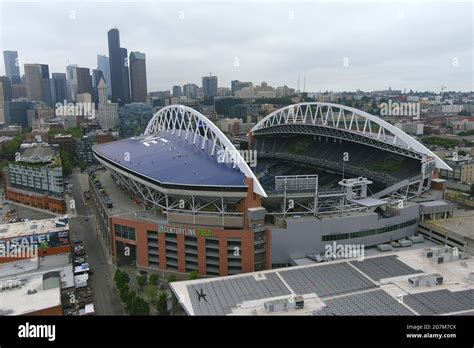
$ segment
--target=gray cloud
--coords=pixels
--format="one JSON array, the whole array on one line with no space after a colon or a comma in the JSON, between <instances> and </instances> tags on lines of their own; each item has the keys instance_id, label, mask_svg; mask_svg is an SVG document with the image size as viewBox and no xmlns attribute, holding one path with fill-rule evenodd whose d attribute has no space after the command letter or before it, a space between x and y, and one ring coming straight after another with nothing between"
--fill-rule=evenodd
<instances>
[{"instance_id":1,"label":"gray cloud","mask_svg":"<svg viewBox=\"0 0 474 348\"><path fill-rule=\"evenodd\" d=\"M168 89L174 84L195 83L200 85L201 77L211 72L219 76L219 86L229 86L232 79L249 80L258 83L264 80L273 85L287 84L296 87L298 73L306 74L306 87L308 91L331 90L380 89L389 87L422 90L438 90L442 84L453 90L473 90L473 61L472 2L441 2L415 1L395 3L367 2L308 2L302 3L282 2L179 2L60 2L56 1L36 2L3 1L1 5L0 48L19 51L20 63L45 63L50 65L50 72L64 72L68 62L95 69L97 54L108 54L107 30L115 26L120 30L122 47L146 53L149 91ZM348 67L343 66L344 57L348 59ZM236 58L240 66L233 66ZM452 66L456 59L459 65Z\"/></svg>"}]
</instances>

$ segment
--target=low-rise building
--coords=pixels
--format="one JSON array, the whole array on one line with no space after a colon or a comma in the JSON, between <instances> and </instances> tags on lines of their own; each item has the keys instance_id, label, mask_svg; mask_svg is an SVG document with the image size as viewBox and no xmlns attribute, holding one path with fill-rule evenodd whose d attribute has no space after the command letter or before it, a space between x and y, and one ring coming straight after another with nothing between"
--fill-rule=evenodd
<instances>
[{"instance_id":1,"label":"low-rise building","mask_svg":"<svg viewBox=\"0 0 474 348\"><path fill-rule=\"evenodd\" d=\"M472 157L468 156L460 156L458 157L452 157L446 160L446 163L453 169L452 171L444 170L440 170L441 177L445 179L451 179L451 180L463 183L474 183L474 161Z\"/></svg>"},{"instance_id":2,"label":"low-rise building","mask_svg":"<svg viewBox=\"0 0 474 348\"><path fill-rule=\"evenodd\" d=\"M57 145L59 146L59 150L68 153L71 159L75 157L76 139L70 134L58 134L49 138L49 143L53 145Z\"/></svg>"}]
</instances>

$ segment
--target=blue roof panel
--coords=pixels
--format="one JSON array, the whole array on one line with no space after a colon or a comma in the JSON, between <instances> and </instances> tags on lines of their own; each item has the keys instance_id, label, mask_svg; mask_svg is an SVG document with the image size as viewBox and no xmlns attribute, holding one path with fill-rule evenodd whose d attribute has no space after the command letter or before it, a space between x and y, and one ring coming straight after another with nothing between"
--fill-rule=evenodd
<instances>
[{"instance_id":1,"label":"blue roof panel","mask_svg":"<svg viewBox=\"0 0 474 348\"><path fill-rule=\"evenodd\" d=\"M215 158L210 155L211 142L207 140L206 149L201 150L202 137L197 136L196 143L192 144L194 134L190 134L185 141L184 132L180 135L168 133L159 133L126 139L94 146L94 151L108 159L128 169L164 184L212 186L231 186L246 187L244 181L245 175L236 167L235 169L230 166L218 163ZM219 152L216 147L215 156Z\"/></svg>"}]
</instances>

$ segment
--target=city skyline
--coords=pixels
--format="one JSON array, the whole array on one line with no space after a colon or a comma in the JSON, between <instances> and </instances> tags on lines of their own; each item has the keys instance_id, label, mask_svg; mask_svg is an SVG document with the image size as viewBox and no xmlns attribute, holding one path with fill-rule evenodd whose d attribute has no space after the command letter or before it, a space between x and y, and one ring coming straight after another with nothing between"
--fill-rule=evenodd
<instances>
[{"instance_id":1,"label":"city skyline","mask_svg":"<svg viewBox=\"0 0 474 348\"><path fill-rule=\"evenodd\" d=\"M66 72L66 66L72 64L93 69L97 67L97 55L109 55L107 43L107 31L116 26L121 32L121 47L146 54L148 91L169 90L175 85L194 83L201 85L201 78L211 73L219 77L219 87L230 87L231 80L252 81L258 85L263 80L274 86L286 85L297 88L299 75L300 89L310 92L330 90L334 91L396 89L439 91L443 84L449 90L472 91L472 41L470 4L462 1L455 6L445 3L422 2L411 3L408 9L392 4L369 3L365 6L343 3L329 4L320 2L299 4L276 3L269 7L267 3L257 4L250 2L244 9L233 3L200 3L196 4L142 3L132 8L117 2L112 9L108 3L64 4L55 2L39 4L6 2L2 4L3 21L1 50L18 51L21 74L24 74L24 64L48 64L52 74ZM41 35L49 40L40 40L39 33L25 29L35 25L41 26ZM417 14L423 13L424 23L418 23ZM210 19L216 23L211 28L205 25ZM346 24L355 23L349 31L344 28ZM32 6L33 11L25 11L26 6ZM4 66L0 67L0 73L5 75ZM237 23L234 18L246 18ZM98 17L105 11L110 15ZM53 22L49 21L51 16L57 19ZM98 10L88 11L93 6Z\"/></svg>"}]
</instances>

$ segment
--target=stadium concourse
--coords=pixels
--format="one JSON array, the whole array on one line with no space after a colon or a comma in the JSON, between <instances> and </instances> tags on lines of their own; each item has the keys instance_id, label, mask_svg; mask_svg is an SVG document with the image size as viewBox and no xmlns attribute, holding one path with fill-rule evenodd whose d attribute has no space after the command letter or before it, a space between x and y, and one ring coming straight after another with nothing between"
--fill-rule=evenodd
<instances>
[{"instance_id":1,"label":"stadium concourse","mask_svg":"<svg viewBox=\"0 0 474 348\"><path fill-rule=\"evenodd\" d=\"M248 148L257 154L256 166L250 168L234 145L211 121L194 109L179 104L162 108L151 119L143 135L93 147L94 156L107 170L90 173L89 183L92 203L98 216L97 227L107 242L109 252L117 264L131 264L144 271L182 275L194 271L205 276L222 276L266 270L295 264L295 260L323 254L328 244L360 245L366 248L401 240L418 233L419 219L451 216L453 206L443 201L444 188L441 180L435 180L439 169L450 169L441 159L417 141L397 128L377 117L356 109L330 103L302 103L282 108L268 115L253 127L248 136Z\"/></svg>"}]
</instances>

